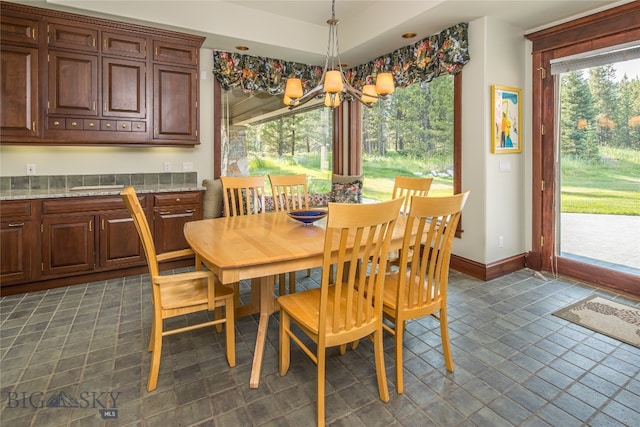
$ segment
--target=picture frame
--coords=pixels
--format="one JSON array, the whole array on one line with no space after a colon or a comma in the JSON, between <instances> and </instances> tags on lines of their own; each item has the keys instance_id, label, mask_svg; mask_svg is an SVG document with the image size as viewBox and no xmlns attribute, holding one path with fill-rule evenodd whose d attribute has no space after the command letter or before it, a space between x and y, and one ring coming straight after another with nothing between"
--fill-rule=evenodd
<instances>
[{"instance_id":1,"label":"picture frame","mask_svg":"<svg viewBox=\"0 0 640 427\"><path fill-rule=\"evenodd\" d=\"M491 152L495 154L520 153L522 150L522 90L518 88L496 85L492 85L491 88L491 125L492 129L491 136Z\"/></svg>"}]
</instances>

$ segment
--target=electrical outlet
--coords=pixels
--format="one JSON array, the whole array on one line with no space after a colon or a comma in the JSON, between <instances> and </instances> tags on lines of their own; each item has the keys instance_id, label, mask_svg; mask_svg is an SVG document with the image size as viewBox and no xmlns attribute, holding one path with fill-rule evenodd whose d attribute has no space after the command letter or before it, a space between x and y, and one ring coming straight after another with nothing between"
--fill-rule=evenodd
<instances>
[{"instance_id":1,"label":"electrical outlet","mask_svg":"<svg viewBox=\"0 0 640 427\"><path fill-rule=\"evenodd\" d=\"M28 176L32 176L36 175L36 164L26 164L26 175Z\"/></svg>"},{"instance_id":2,"label":"electrical outlet","mask_svg":"<svg viewBox=\"0 0 640 427\"><path fill-rule=\"evenodd\" d=\"M183 172L189 172L193 171L193 162L183 162L182 167Z\"/></svg>"},{"instance_id":3,"label":"electrical outlet","mask_svg":"<svg viewBox=\"0 0 640 427\"><path fill-rule=\"evenodd\" d=\"M164 162L163 169L164 172L170 172L171 170L171 162Z\"/></svg>"}]
</instances>

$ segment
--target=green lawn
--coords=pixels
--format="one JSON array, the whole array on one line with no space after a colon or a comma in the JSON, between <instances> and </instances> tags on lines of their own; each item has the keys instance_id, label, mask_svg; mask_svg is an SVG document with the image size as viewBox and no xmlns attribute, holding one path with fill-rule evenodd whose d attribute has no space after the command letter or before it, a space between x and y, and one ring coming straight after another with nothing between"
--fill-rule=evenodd
<instances>
[{"instance_id":1,"label":"green lawn","mask_svg":"<svg viewBox=\"0 0 640 427\"><path fill-rule=\"evenodd\" d=\"M562 161L561 194L561 212L630 215L640 215L640 151L605 148L600 148L602 161L598 164L590 164L570 158L563 157Z\"/></svg>"},{"instance_id":2,"label":"green lawn","mask_svg":"<svg viewBox=\"0 0 640 427\"><path fill-rule=\"evenodd\" d=\"M598 164L589 164L570 158L562 158L562 187L561 202L562 212L632 215L640 215L640 151L613 149L603 147L601 151L602 161ZM399 175L413 176L415 171L420 171L424 174L431 170L441 171L447 169L436 161L427 161L410 158L391 153L386 157L369 159L363 163L365 182L363 196L368 199L381 200L389 198L392 192L394 176ZM295 159L285 157L281 159L253 159L250 163L251 175L257 175L306 173L309 178L309 191L319 193L330 191L330 171L320 171L320 160L318 156L297 155ZM429 195L444 195L452 193L453 177L435 177Z\"/></svg>"}]
</instances>

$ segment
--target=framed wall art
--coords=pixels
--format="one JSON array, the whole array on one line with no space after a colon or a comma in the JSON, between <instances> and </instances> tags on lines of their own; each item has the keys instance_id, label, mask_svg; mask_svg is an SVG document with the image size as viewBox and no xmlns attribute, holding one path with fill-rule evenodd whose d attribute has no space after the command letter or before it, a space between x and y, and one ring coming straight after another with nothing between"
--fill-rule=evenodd
<instances>
[{"instance_id":1,"label":"framed wall art","mask_svg":"<svg viewBox=\"0 0 640 427\"><path fill-rule=\"evenodd\" d=\"M492 112L491 119L492 133L491 152L496 154L505 153L518 153L522 151L522 93L521 89L510 87L495 85L491 85L491 92Z\"/></svg>"}]
</instances>

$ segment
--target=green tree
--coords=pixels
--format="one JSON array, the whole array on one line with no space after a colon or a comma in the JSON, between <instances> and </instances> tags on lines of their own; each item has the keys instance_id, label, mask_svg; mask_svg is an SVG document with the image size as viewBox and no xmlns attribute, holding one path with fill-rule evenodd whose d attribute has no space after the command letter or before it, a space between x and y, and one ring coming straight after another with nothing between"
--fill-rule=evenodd
<instances>
[{"instance_id":1,"label":"green tree","mask_svg":"<svg viewBox=\"0 0 640 427\"><path fill-rule=\"evenodd\" d=\"M580 71L566 73L561 76L561 145L562 153L570 155L589 161L598 161L598 145L595 132L596 124L596 117L591 94L589 87Z\"/></svg>"},{"instance_id":2,"label":"green tree","mask_svg":"<svg viewBox=\"0 0 640 427\"><path fill-rule=\"evenodd\" d=\"M596 124L597 136L599 146L612 145L616 146L615 138L616 134L615 129L621 123L616 123L618 100L617 85L615 82L615 67L611 64L595 67L589 69L589 86L592 96L597 120Z\"/></svg>"}]
</instances>

